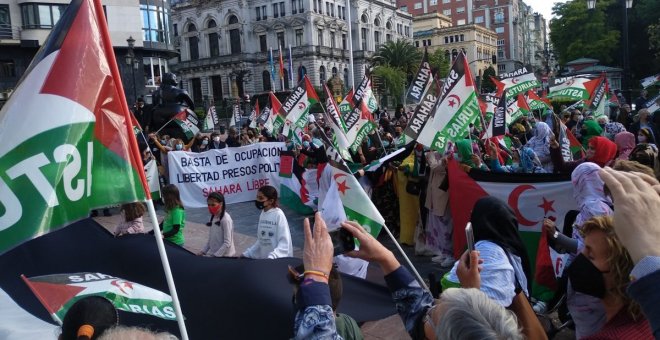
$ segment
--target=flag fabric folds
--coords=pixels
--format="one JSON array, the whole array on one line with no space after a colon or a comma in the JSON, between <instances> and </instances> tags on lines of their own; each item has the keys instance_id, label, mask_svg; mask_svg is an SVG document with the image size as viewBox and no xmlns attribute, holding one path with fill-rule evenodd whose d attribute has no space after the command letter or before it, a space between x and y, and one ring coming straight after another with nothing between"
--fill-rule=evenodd
<instances>
[{"instance_id":1,"label":"flag fabric folds","mask_svg":"<svg viewBox=\"0 0 660 340\"><path fill-rule=\"evenodd\" d=\"M189 109L185 109L176 115L173 120L182 130L188 139L192 138L199 133L198 123L198 119L196 113Z\"/></svg>"},{"instance_id":2,"label":"flag fabric folds","mask_svg":"<svg viewBox=\"0 0 660 340\"><path fill-rule=\"evenodd\" d=\"M453 64L441 90L440 98L434 110L431 124L426 124L419 134L417 141L434 150L444 153L447 146L450 141L455 141L464 138L468 132L469 124L474 122L478 118L481 113L471 72L465 55L461 51L458 55Z\"/></svg>"},{"instance_id":3,"label":"flag fabric folds","mask_svg":"<svg viewBox=\"0 0 660 340\"><path fill-rule=\"evenodd\" d=\"M527 103L531 110L544 110L551 109L551 105L545 100L539 97L533 90L529 90L527 93Z\"/></svg>"},{"instance_id":4,"label":"flag fabric folds","mask_svg":"<svg viewBox=\"0 0 660 340\"><path fill-rule=\"evenodd\" d=\"M556 100L589 100L592 91L590 91L596 84L599 80L598 79L594 80L587 78L577 77L568 80L560 84L550 88L550 92L547 97Z\"/></svg>"},{"instance_id":5,"label":"flag fabric folds","mask_svg":"<svg viewBox=\"0 0 660 340\"><path fill-rule=\"evenodd\" d=\"M118 309L126 312L146 314L169 320L176 320L171 297L167 294L140 284L102 273L92 272L81 272L83 273L54 274L31 277L21 276L30 289L53 317L60 325L69 308L78 301L89 296L100 296L106 298Z\"/></svg>"},{"instance_id":6,"label":"flag fabric folds","mask_svg":"<svg viewBox=\"0 0 660 340\"><path fill-rule=\"evenodd\" d=\"M34 58L14 92L0 112L0 172L5 175L0 180L0 206L4 206L0 220L0 254L25 241L67 225L88 215L93 208L148 198L145 176L116 62L102 12L90 0L74 0L68 6L58 23Z\"/></svg>"},{"instance_id":7,"label":"flag fabric folds","mask_svg":"<svg viewBox=\"0 0 660 340\"><path fill-rule=\"evenodd\" d=\"M427 90L434 82L434 77L433 77L430 65L428 62L428 53L426 49L425 49L421 63L419 69L408 90L406 96L406 103L411 104L418 105L422 101L423 97Z\"/></svg>"},{"instance_id":8,"label":"flag fabric folds","mask_svg":"<svg viewBox=\"0 0 660 340\"><path fill-rule=\"evenodd\" d=\"M305 169L296 162L293 152L289 151L281 151L280 156L280 200L282 204L299 213L305 215L312 215L317 207L318 194L317 169Z\"/></svg>"},{"instance_id":9,"label":"flag fabric folds","mask_svg":"<svg viewBox=\"0 0 660 340\"><path fill-rule=\"evenodd\" d=\"M213 130L218 123L218 118L215 106L210 106L207 112L206 116L204 120L203 127L204 130Z\"/></svg>"},{"instance_id":10,"label":"flag fabric folds","mask_svg":"<svg viewBox=\"0 0 660 340\"><path fill-rule=\"evenodd\" d=\"M352 107L351 111L347 112L343 117L345 123L346 137L350 144L350 148L354 153L362 142L365 137L378 127L374 123L372 114L376 110L377 106L376 101L371 86L371 81L366 74L360 83L349 99Z\"/></svg>"},{"instance_id":11,"label":"flag fabric folds","mask_svg":"<svg viewBox=\"0 0 660 340\"><path fill-rule=\"evenodd\" d=\"M643 78L640 82L642 87L645 89L656 84L660 83L660 74L657 74L655 75Z\"/></svg>"},{"instance_id":12,"label":"flag fabric folds","mask_svg":"<svg viewBox=\"0 0 660 340\"><path fill-rule=\"evenodd\" d=\"M287 267L301 264L301 259L291 258L268 260L247 260L232 258L207 258L198 256L181 247L166 242L165 246L177 287L178 295L185 313L189 339L287 339L292 337L294 310L292 299L292 286L287 279ZM0 268L4 268L0 280L0 290L6 292L10 301L14 301L35 321L43 320L52 324L53 320L21 278L21 274L30 277L63 273L93 272L106 274L149 287L162 292L168 291L153 235L140 234L115 237L91 219L84 219L63 229L25 243L0 257ZM343 286L343 298L338 312L349 314L359 322L382 319L396 313L389 291L386 287L342 274ZM176 322L145 314L129 313L119 310L120 324L127 326L144 326L180 335ZM5 334L15 326L4 321L0 326L0 334ZM242 306L259 306L259 308L239 308ZM256 328L254 320L261 320ZM5 296L0 293L0 301Z\"/></svg>"},{"instance_id":13,"label":"flag fabric folds","mask_svg":"<svg viewBox=\"0 0 660 340\"><path fill-rule=\"evenodd\" d=\"M336 102L327 86L324 83L324 88L326 95L326 102L324 114L326 123L333 129L333 145L342 153L349 149L350 145L345 133L346 129L345 125Z\"/></svg>"},{"instance_id":14,"label":"flag fabric folds","mask_svg":"<svg viewBox=\"0 0 660 340\"><path fill-rule=\"evenodd\" d=\"M256 101L249 118L250 122L249 128L257 128L258 118L260 114L260 110L258 101Z\"/></svg>"},{"instance_id":15,"label":"flag fabric folds","mask_svg":"<svg viewBox=\"0 0 660 340\"><path fill-rule=\"evenodd\" d=\"M272 133L274 133L280 130L284 124L285 120L283 114L281 110L282 105L272 91L269 94L269 96L271 105L267 112L265 108L264 111L268 113L266 120L264 123L265 128Z\"/></svg>"},{"instance_id":16,"label":"flag fabric folds","mask_svg":"<svg viewBox=\"0 0 660 340\"><path fill-rule=\"evenodd\" d=\"M517 97L518 94L525 93L531 89L539 87L542 85L533 72L526 69L526 66L511 73L503 73L499 75L501 80L494 83L499 87L503 87L499 91L506 89L509 97Z\"/></svg>"},{"instance_id":17,"label":"flag fabric folds","mask_svg":"<svg viewBox=\"0 0 660 340\"><path fill-rule=\"evenodd\" d=\"M304 75L303 79L296 87L282 105L282 109L286 116L286 119L290 121L295 125L301 128L305 128L307 124L309 111L311 106L319 102L319 99L308 77Z\"/></svg>"}]
</instances>

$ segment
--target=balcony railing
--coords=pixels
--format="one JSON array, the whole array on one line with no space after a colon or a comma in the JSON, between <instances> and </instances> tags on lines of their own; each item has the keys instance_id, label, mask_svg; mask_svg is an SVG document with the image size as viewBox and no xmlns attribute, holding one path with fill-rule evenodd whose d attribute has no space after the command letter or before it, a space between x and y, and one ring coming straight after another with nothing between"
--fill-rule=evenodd
<instances>
[{"instance_id":1,"label":"balcony railing","mask_svg":"<svg viewBox=\"0 0 660 340\"><path fill-rule=\"evenodd\" d=\"M14 25L0 24L0 39L19 40L21 40L20 39L21 33L20 35L21 30L20 26Z\"/></svg>"}]
</instances>

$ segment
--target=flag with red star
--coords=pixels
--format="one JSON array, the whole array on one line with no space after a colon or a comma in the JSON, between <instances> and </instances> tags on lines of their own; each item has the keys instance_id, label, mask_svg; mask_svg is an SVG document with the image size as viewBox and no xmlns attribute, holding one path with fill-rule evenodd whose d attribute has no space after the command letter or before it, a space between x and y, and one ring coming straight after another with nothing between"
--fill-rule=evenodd
<instances>
[{"instance_id":1,"label":"flag with red star","mask_svg":"<svg viewBox=\"0 0 660 340\"><path fill-rule=\"evenodd\" d=\"M537 263L537 253L543 251L543 255L547 249L547 243L542 250L539 245L541 237L544 218L554 219L561 232L566 214L570 211L578 208L573 196L573 187L569 176L549 174L514 174L508 173L502 174L477 171L473 170L468 174L460 170L456 161L452 160L448 164L450 204L454 228L453 238L455 258L460 256L465 248L465 238L464 227L469 220L472 209L477 200L488 195L499 198L508 204L515 214L519 227L519 233L527 249L531 263ZM543 268L552 268L560 272L564 269L562 259L548 255L544 260ZM548 283L533 281L533 290L532 295L542 299L550 290ZM545 264L551 258L558 263ZM536 269L541 267L538 263Z\"/></svg>"},{"instance_id":2,"label":"flag with red star","mask_svg":"<svg viewBox=\"0 0 660 340\"><path fill-rule=\"evenodd\" d=\"M169 320L176 320L171 297L167 294L140 284L102 273L82 272L83 273L58 274L39 276L29 278L22 276L23 280L57 323L61 324L64 317L71 306L81 299L92 296L100 296L109 300L117 309L128 312L146 314Z\"/></svg>"},{"instance_id":3,"label":"flag with red star","mask_svg":"<svg viewBox=\"0 0 660 340\"><path fill-rule=\"evenodd\" d=\"M457 57L444 83L437 103L428 117L428 122L421 129L417 138L418 142L443 154L449 142L454 142L467 136L469 125L479 118L481 111L477 96L477 93L467 60L462 51Z\"/></svg>"}]
</instances>

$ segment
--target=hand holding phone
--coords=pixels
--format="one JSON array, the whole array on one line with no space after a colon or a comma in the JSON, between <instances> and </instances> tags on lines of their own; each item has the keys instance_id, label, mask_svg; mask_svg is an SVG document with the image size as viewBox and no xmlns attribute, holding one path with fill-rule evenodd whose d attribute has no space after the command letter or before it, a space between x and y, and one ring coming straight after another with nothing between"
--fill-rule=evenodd
<instances>
[{"instance_id":1,"label":"hand holding phone","mask_svg":"<svg viewBox=\"0 0 660 340\"><path fill-rule=\"evenodd\" d=\"M475 250L474 245L474 237L473 230L471 222L468 222L465 228L466 241L468 249L468 254ZM469 255L467 258L467 263L468 267L470 265L469 260Z\"/></svg>"}]
</instances>

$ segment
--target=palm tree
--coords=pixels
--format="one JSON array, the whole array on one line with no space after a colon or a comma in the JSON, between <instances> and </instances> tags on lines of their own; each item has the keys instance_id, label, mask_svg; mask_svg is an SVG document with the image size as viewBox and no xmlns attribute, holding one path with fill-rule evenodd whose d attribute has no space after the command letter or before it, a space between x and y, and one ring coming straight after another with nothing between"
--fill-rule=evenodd
<instances>
[{"instance_id":1,"label":"palm tree","mask_svg":"<svg viewBox=\"0 0 660 340\"><path fill-rule=\"evenodd\" d=\"M383 66L387 65L394 68L397 68L403 71L408 75L413 75L418 69L422 54L410 41L404 40L391 40L380 46L373 59L374 66Z\"/></svg>"}]
</instances>

